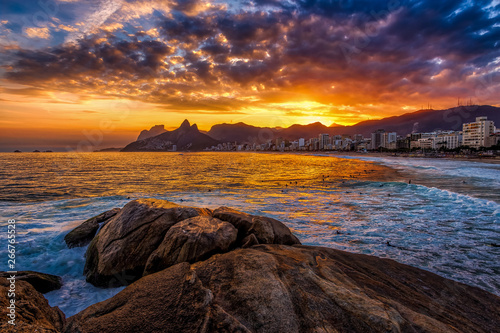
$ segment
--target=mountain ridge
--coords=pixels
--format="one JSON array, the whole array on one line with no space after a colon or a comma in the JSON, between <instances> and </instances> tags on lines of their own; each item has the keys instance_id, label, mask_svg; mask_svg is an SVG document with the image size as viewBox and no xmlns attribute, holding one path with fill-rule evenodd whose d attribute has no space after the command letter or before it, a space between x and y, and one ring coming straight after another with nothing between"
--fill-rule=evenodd
<instances>
[{"instance_id":1,"label":"mountain ridge","mask_svg":"<svg viewBox=\"0 0 500 333\"><path fill-rule=\"evenodd\" d=\"M294 124L286 128L276 127L260 127L240 122L233 124L225 123L213 125L208 132L198 130L196 123L191 126L187 118L178 129L171 132L164 130L164 125L155 125L149 130L142 131L139 139L143 132L152 133L153 129L157 130L161 127L165 132L145 139L143 144L139 144L139 140L128 145L121 151L129 151L133 149L160 151L164 151L165 140L172 142L171 136L175 137L178 134L166 134L178 131L186 131L191 130L196 139L196 148L191 148L199 150L224 142L236 142L242 144L262 143L279 138L287 140L295 140L300 138L309 139L323 133L331 135L349 135L360 134L367 137L378 129L383 129L388 132L395 132L399 135L404 135L414 132L431 132L439 129L444 130L461 130L463 123L472 122L479 116L486 116L500 126L500 107L486 105L480 106L462 106L441 110L425 109L375 120L365 120L354 125L346 126L334 124L327 126L319 122L304 125ZM190 143L184 139L180 140L181 145L177 144L179 150L183 150Z\"/></svg>"},{"instance_id":2,"label":"mountain ridge","mask_svg":"<svg viewBox=\"0 0 500 333\"><path fill-rule=\"evenodd\" d=\"M198 151L218 144L220 142L207 135L200 132L196 124L191 125L187 119L183 121L180 127L172 131L166 131L158 135L141 140L134 141L126 146L121 150L122 152L143 151L171 151L176 150L180 151L193 150Z\"/></svg>"},{"instance_id":3,"label":"mountain ridge","mask_svg":"<svg viewBox=\"0 0 500 333\"><path fill-rule=\"evenodd\" d=\"M485 105L483 106L462 106L441 110L420 110L376 120L368 120L349 126L334 124L328 127L318 122L306 125L295 124L283 129L264 127L258 127L242 123L232 124L216 124L207 133L214 138L223 141L236 141L241 143L250 142L262 143L268 140L253 140L260 138L269 139L271 132L274 138L280 137L287 140L293 140L301 138L309 139L323 133L331 135L347 135L362 134L365 138L380 128L390 132L395 132L399 135L405 135L414 132L431 132L439 129L444 130L461 130L463 123L472 122L479 116L487 116L489 120L493 120L496 124L500 126L500 107Z\"/></svg>"}]
</instances>

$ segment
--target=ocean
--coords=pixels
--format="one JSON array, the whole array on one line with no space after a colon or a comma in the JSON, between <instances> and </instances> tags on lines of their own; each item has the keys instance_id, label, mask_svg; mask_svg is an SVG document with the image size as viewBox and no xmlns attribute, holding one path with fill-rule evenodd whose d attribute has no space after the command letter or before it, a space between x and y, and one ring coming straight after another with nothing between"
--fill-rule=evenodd
<instances>
[{"instance_id":1,"label":"ocean","mask_svg":"<svg viewBox=\"0 0 500 333\"><path fill-rule=\"evenodd\" d=\"M69 316L112 296L124 288L100 289L86 283L83 274L85 247L68 249L63 240L65 234L88 218L115 207L121 207L134 198L151 197L169 200L178 204L212 208L228 206L250 213L269 216L283 221L304 244L322 246L393 259L500 295L500 165L457 160L352 156L334 156L326 154L234 153L109 153L0 153L0 259L0 270L7 271L7 221L15 218L17 227L16 270L33 270L62 276L64 285L61 289L45 294L51 306L58 306Z\"/></svg>"}]
</instances>

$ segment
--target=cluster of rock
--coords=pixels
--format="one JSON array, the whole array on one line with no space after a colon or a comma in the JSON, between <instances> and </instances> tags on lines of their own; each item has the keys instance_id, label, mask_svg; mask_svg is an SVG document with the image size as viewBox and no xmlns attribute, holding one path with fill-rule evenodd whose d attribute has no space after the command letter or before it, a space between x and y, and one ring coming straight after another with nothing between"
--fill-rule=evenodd
<instances>
[{"instance_id":1,"label":"cluster of rock","mask_svg":"<svg viewBox=\"0 0 500 333\"><path fill-rule=\"evenodd\" d=\"M47 301L42 294L54 290L61 288L62 282L60 277L52 275L29 271L20 271L15 274L15 282L10 278L13 274L6 272L0 272L0 315L2 319L0 322L0 332L11 333L37 332L46 333L54 333L61 332L65 326L66 320L64 313L57 307L50 307ZM15 297L7 296L14 293ZM15 300L14 304L10 301Z\"/></svg>"},{"instance_id":2,"label":"cluster of rock","mask_svg":"<svg viewBox=\"0 0 500 333\"><path fill-rule=\"evenodd\" d=\"M157 272L182 262L193 263L207 259L216 253L224 253L236 248L260 244L281 244L292 245L300 243L285 225L274 219L242 213L228 208L222 207L214 211L204 208L185 207L166 201L151 199L139 199L129 203L104 226L90 244L87 251L84 273L88 282L101 287L112 287L130 284L143 276Z\"/></svg>"},{"instance_id":3,"label":"cluster of rock","mask_svg":"<svg viewBox=\"0 0 500 333\"><path fill-rule=\"evenodd\" d=\"M500 298L483 290L446 279L429 272L385 259L320 247L303 246L284 224L274 219L247 214L224 207L214 210L180 206L167 201L151 199L141 199L130 202L122 208L86 221L77 234L68 245L83 244L92 238L86 256L85 275L88 282L100 287L127 285L125 289L110 299L93 305L66 320L56 320L58 310L39 303L46 316L38 331L55 332L349 332L493 332L500 327Z\"/></svg>"}]
</instances>

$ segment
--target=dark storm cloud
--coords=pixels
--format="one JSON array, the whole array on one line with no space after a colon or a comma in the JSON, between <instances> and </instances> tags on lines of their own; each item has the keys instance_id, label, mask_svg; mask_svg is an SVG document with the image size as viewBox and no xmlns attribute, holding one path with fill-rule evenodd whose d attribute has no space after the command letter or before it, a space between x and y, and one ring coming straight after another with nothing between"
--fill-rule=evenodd
<instances>
[{"instance_id":1,"label":"dark storm cloud","mask_svg":"<svg viewBox=\"0 0 500 333\"><path fill-rule=\"evenodd\" d=\"M194 15L189 14L200 4L195 0L174 2L171 13L156 16L156 25L160 39L153 39L140 29L131 35L96 34L80 40L75 45L63 45L45 50L33 51L22 50L14 54L15 64L7 71L7 78L20 82L49 82L55 79L71 81L80 87L100 89L104 83L117 94L142 93L144 99L167 103L177 94L185 94L193 90L213 93L228 87L245 89L255 84L278 89L300 88L312 94L332 94L326 89L336 82L341 83L340 92L354 101L359 94L372 98L386 99L391 93L415 94L428 94L430 85L433 91L444 92L449 84L460 81L464 90L472 91L475 87L467 86L467 78L477 72L497 71L494 61L500 56L498 16L494 16L490 1L393 1L307 0L284 3L270 0L256 0L239 11L228 11L213 7ZM160 83L151 83L152 79L162 79Z\"/></svg>"},{"instance_id":2,"label":"dark storm cloud","mask_svg":"<svg viewBox=\"0 0 500 333\"><path fill-rule=\"evenodd\" d=\"M106 78L107 75L117 75L125 77L136 76L140 77L150 75L152 71L156 71L162 64L163 57L172 53L173 48L160 42L151 40L139 41L129 41L112 38L103 40L94 36L80 40L77 45L67 45L40 51L28 51L24 50L16 52L15 56L19 59L11 71L7 73L7 78L22 82L41 82L52 79L77 79L83 76L90 76Z\"/></svg>"}]
</instances>

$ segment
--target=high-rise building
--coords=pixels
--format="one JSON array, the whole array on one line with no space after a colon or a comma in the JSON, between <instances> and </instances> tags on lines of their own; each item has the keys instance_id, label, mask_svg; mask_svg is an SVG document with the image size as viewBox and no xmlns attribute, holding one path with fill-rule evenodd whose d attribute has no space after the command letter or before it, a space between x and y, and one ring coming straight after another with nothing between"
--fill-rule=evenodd
<instances>
[{"instance_id":1,"label":"high-rise building","mask_svg":"<svg viewBox=\"0 0 500 333\"><path fill-rule=\"evenodd\" d=\"M319 134L319 149L322 150L326 150L330 142L329 134Z\"/></svg>"},{"instance_id":2,"label":"high-rise building","mask_svg":"<svg viewBox=\"0 0 500 333\"><path fill-rule=\"evenodd\" d=\"M487 117L477 117L476 122L468 123L463 123L463 145L475 148L484 147L490 147L495 144L495 129L494 122L490 120L487 120Z\"/></svg>"},{"instance_id":3,"label":"high-rise building","mask_svg":"<svg viewBox=\"0 0 500 333\"><path fill-rule=\"evenodd\" d=\"M383 140L383 133L385 133L385 130L381 129L380 129L373 133L371 135L371 149L377 149L382 146Z\"/></svg>"},{"instance_id":4,"label":"high-rise building","mask_svg":"<svg viewBox=\"0 0 500 333\"><path fill-rule=\"evenodd\" d=\"M384 148L390 149L394 149L396 148L397 134L396 132L385 132L387 133L382 133L381 145L380 146Z\"/></svg>"}]
</instances>

